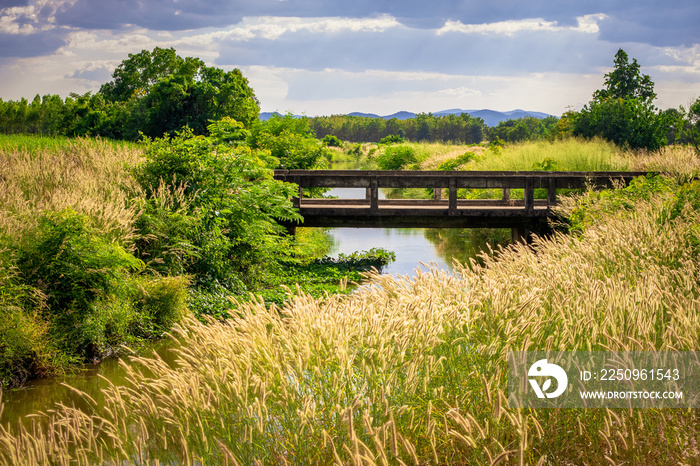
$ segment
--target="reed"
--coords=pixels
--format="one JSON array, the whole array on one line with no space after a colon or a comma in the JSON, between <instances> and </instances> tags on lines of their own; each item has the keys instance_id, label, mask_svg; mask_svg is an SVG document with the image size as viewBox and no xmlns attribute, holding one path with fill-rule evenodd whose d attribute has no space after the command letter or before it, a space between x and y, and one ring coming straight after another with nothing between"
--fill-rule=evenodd
<instances>
[{"instance_id":1,"label":"reed","mask_svg":"<svg viewBox=\"0 0 700 466\"><path fill-rule=\"evenodd\" d=\"M633 210L602 214L577 237L561 234L526 245L517 244L451 274L434 268L410 278L370 274L371 283L350 296L330 296L320 301L300 294L282 308L268 308L259 300L235 303L239 317L225 321L184 321L172 334L180 343L176 368L156 357L132 357L126 385L106 388L102 405L90 401L95 412L86 415L64 406L43 417L44 427L0 429L0 457L12 464L56 463L219 464L695 464L699 459L700 418L694 410L612 410L608 409L516 410L507 405L507 352L539 349L637 351L696 350L700 333L700 264L697 260L700 212L689 208L670 221L667 206L675 201L671 191L638 202Z\"/></svg>"},{"instance_id":2,"label":"reed","mask_svg":"<svg viewBox=\"0 0 700 466\"><path fill-rule=\"evenodd\" d=\"M68 207L91 218L93 224L109 237L124 244L133 237L133 226L137 213L134 203L129 200L136 196L140 189L127 168L141 162L140 151L129 145L100 140L53 138L31 138L18 136L0 138L0 235L5 234L16 243L26 231L35 227L39 216L46 211L60 211Z\"/></svg>"}]
</instances>

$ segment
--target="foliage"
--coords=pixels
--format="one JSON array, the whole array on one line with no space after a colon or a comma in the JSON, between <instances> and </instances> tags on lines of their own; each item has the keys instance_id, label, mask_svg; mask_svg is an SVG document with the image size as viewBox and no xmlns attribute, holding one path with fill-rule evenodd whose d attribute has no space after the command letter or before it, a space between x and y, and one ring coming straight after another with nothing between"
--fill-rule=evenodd
<instances>
[{"instance_id":1,"label":"foliage","mask_svg":"<svg viewBox=\"0 0 700 466\"><path fill-rule=\"evenodd\" d=\"M379 143L382 144L388 144L403 143L406 141L405 140L402 136L398 135L388 135L380 140Z\"/></svg>"},{"instance_id":2,"label":"foliage","mask_svg":"<svg viewBox=\"0 0 700 466\"><path fill-rule=\"evenodd\" d=\"M189 284L186 276L175 276L147 280L138 287L135 299L136 306L144 316L154 332L158 332L158 336L188 315L187 302L188 295L187 290Z\"/></svg>"},{"instance_id":3,"label":"foliage","mask_svg":"<svg viewBox=\"0 0 700 466\"><path fill-rule=\"evenodd\" d=\"M101 323L96 317L95 306L97 301L111 297L119 284L130 271L140 270L143 264L117 244L105 241L90 223L88 218L69 209L57 212L47 212L40 220L37 229L26 236L18 251L17 266L26 284L35 288L46 296L46 315L50 322L52 335L67 352L79 354L89 358L99 356L102 350L96 346L105 329L99 328Z\"/></svg>"},{"instance_id":4,"label":"foliage","mask_svg":"<svg viewBox=\"0 0 700 466\"><path fill-rule=\"evenodd\" d=\"M332 147L342 147L342 141L335 136L330 134L326 134L322 139L322 143L327 146Z\"/></svg>"},{"instance_id":5,"label":"foliage","mask_svg":"<svg viewBox=\"0 0 700 466\"><path fill-rule=\"evenodd\" d=\"M601 102L610 99L636 99L646 103L650 103L655 99L654 84L648 75L642 75L640 71L640 67L635 58L630 64L627 53L623 49L619 49L616 54L614 60L614 67L613 71L605 75L604 89L598 90L593 95L594 101Z\"/></svg>"},{"instance_id":6,"label":"foliage","mask_svg":"<svg viewBox=\"0 0 700 466\"><path fill-rule=\"evenodd\" d=\"M652 103L656 95L653 90L654 85L648 75L641 75L636 59L630 64L626 53L620 48L615 57L615 69L606 75L605 88L594 93L593 100L578 113L571 112L567 118L572 121L572 134L588 138L602 137L622 147L634 149L643 149L656 150L668 143L668 134L672 121L667 113L660 113Z\"/></svg>"},{"instance_id":7,"label":"foliage","mask_svg":"<svg viewBox=\"0 0 700 466\"><path fill-rule=\"evenodd\" d=\"M221 285L233 292L241 292L243 282L250 286L258 280L256 270L266 262L283 253L285 242L278 237L284 230L276 221L281 220L291 221L300 219L290 202L294 190L294 186L274 180L272 168L278 164L268 151L250 148L241 142L245 135L236 121L229 119L210 125L211 137L194 136L191 131L180 132L175 138L153 140L145 149L146 162L137 169L136 176L148 196L143 216L138 223L142 240L138 246L138 254L162 274L171 275L184 273L193 275L195 285L207 287Z\"/></svg>"},{"instance_id":8,"label":"foliage","mask_svg":"<svg viewBox=\"0 0 700 466\"><path fill-rule=\"evenodd\" d=\"M226 72L218 68L205 66L202 60L190 57L182 58L175 54L175 49L156 48L152 51L144 50L137 54L131 54L114 70L113 81L103 84L98 94L87 93L82 95L72 93L64 100L55 95L36 96L30 104L27 100L0 102L0 133L33 133L70 136L101 136L115 139L136 140L143 134L150 137L161 137L165 134L171 135L187 126L196 134L206 134L209 122L229 116L249 126L259 117L259 103L247 81L238 69Z\"/></svg>"},{"instance_id":9,"label":"foliage","mask_svg":"<svg viewBox=\"0 0 700 466\"><path fill-rule=\"evenodd\" d=\"M553 137L559 120L558 118L552 116L542 119L531 117L516 119L512 119L499 122L497 126L488 129L487 134L490 141L499 140L510 143L528 140L534 140Z\"/></svg>"},{"instance_id":10,"label":"foliage","mask_svg":"<svg viewBox=\"0 0 700 466\"><path fill-rule=\"evenodd\" d=\"M649 201L652 197L672 193L675 187L670 179L656 175L650 175L646 178L642 177L635 178L628 186L620 189L608 190L599 192L593 191L586 192L583 196L577 199L577 206L567 214L566 221L569 230L575 232L585 231L588 226L593 225L600 221L601 217L626 212L633 212L637 204L643 201Z\"/></svg>"},{"instance_id":11,"label":"foliage","mask_svg":"<svg viewBox=\"0 0 700 466\"><path fill-rule=\"evenodd\" d=\"M477 157L474 152L465 152L465 153L456 157L452 159L448 159L440 164L437 169L441 171L451 171L458 170L462 166L471 162L475 161Z\"/></svg>"},{"instance_id":12,"label":"foliage","mask_svg":"<svg viewBox=\"0 0 700 466\"><path fill-rule=\"evenodd\" d=\"M47 335L47 324L40 314L40 310L45 306L45 296L36 289L22 283L21 278L11 264L8 251L0 251L0 386L10 386L22 384L29 378L37 374L48 375L56 372L58 363L55 359L56 351Z\"/></svg>"},{"instance_id":13,"label":"foliage","mask_svg":"<svg viewBox=\"0 0 700 466\"><path fill-rule=\"evenodd\" d=\"M344 141L357 142L379 142L384 138L391 136L397 136L405 140L418 141L437 141L470 144L478 144L484 139L486 130L485 124L481 118L475 118L466 113L461 115L453 115L437 116L430 114L419 114L414 118L402 120L395 118L388 119L356 116L352 115L335 115L328 117L317 117L307 119L312 130L321 138L331 134Z\"/></svg>"},{"instance_id":14,"label":"foliage","mask_svg":"<svg viewBox=\"0 0 700 466\"><path fill-rule=\"evenodd\" d=\"M687 115L687 119L682 128L682 135L687 141L693 144L697 152L700 153L700 98L697 98L690 106Z\"/></svg>"},{"instance_id":15,"label":"foliage","mask_svg":"<svg viewBox=\"0 0 700 466\"><path fill-rule=\"evenodd\" d=\"M333 294L347 294L353 291L355 285L365 281L364 272L374 269L381 271L386 265L395 260L395 253L381 248L373 248L368 251L355 252L351 254L339 254L337 258L325 256L313 260L299 259L289 260L281 262L265 281L265 286L257 292L266 303L282 306L296 296L305 294L318 298L324 298Z\"/></svg>"},{"instance_id":16,"label":"foliage","mask_svg":"<svg viewBox=\"0 0 700 466\"><path fill-rule=\"evenodd\" d=\"M389 146L385 148L383 152L379 153L374 159L381 170L401 170L409 166L418 162L415 151L412 147L405 145L399 146Z\"/></svg>"},{"instance_id":17,"label":"foliage","mask_svg":"<svg viewBox=\"0 0 700 466\"><path fill-rule=\"evenodd\" d=\"M340 253L337 258L325 257L316 261L319 264L334 264L342 268L351 269L368 270L372 268L379 270L384 266L391 262L395 261L396 257L394 252L386 250L382 248L372 248L368 251L361 251L348 254Z\"/></svg>"},{"instance_id":18,"label":"foliage","mask_svg":"<svg viewBox=\"0 0 700 466\"><path fill-rule=\"evenodd\" d=\"M288 114L284 116L275 115L264 122L258 121L253 125L247 143L252 149L269 151L278 161L277 168L296 169L308 169L325 168L331 156L327 148L317 139L310 127L307 119L296 118L292 115Z\"/></svg>"},{"instance_id":19,"label":"foliage","mask_svg":"<svg viewBox=\"0 0 700 466\"><path fill-rule=\"evenodd\" d=\"M620 146L635 149L657 150L668 143L667 136L670 124L666 114L657 112L655 107L638 99L631 98L625 99L618 98L614 99L610 98L601 102L594 101L582 109L575 118L573 135L590 138L600 136Z\"/></svg>"}]
</instances>

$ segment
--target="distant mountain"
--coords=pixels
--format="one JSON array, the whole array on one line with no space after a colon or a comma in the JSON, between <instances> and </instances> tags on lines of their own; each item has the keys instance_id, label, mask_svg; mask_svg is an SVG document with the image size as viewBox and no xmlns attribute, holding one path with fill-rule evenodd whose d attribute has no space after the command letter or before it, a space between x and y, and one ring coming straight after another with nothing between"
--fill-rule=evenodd
<instances>
[{"instance_id":1,"label":"distant mountain","mask_svg":"<svg viewBox=\"0 0 700 466\"><path fill-rule=\"evenodd\" d=\"M346 115L351 116L353 116L371 118L381 118L379 115L370 113L353 112Z\"/></svg>"},{"instance_id":2,"label":"distant mountain","mask_svg":"<svg viewBox=\"0 0 700 466\"><path fill-rule=\"evenodd\" d=\"M414 113L405 111L401 111L391 115L383 116L381 117L384 119L388 120L393 118L397 118L398 120L402 120L414 118L417 115Z\"/></svg>"},{"instance_id":3,"label":"distant mountain","mask_svg":"<svg viewBox=\"0 0 700 466\"><path fill-rule=\"evenodd\" d=\"M262 121L266 121L274 116L283 116L278 112L261 112L259 118Z\"/></svg>"},{"instance_id":4,"label":"distant mountain","mask_svg":"<svg viewBox=\"0 0 700 466\"><path fill-rule=\"evenodd\" d=\"M460 115L458 114L466 113L474 117L482 118L487 126L497 126L499 122L514 119L532 117L542 119L552 115L540 112L527 111L519 109L506 112L501 112L487 109L477 110L451 109L433 113L438 116L453 114Z\"/></svg>"},{"instance_id":5,"label":"distant mountain","mask_svg":"<svg viewBox=\"0 0 700 466\"><path fill-rule=\"evenodd\" d=\"M474 117L482 118L487 126L497 126L499 122L514 119L532 117L541 119L553 116L542 112L527 111L519 109L505 112L501 112L487 109L477 110L467 110L455 108L432 113L436 116L457 115L466 113ZM395 118L402 120L414 118L417 114L406 111L400 111L390 115L381 116L376 114L370 113L353 112L348 114L350 116L390 119ZM259 120L266 121L274 115L282 116L277 112L262 112ZM295 117L299 118L301 117L295 114Z\"/></svg>"}]
</instances>

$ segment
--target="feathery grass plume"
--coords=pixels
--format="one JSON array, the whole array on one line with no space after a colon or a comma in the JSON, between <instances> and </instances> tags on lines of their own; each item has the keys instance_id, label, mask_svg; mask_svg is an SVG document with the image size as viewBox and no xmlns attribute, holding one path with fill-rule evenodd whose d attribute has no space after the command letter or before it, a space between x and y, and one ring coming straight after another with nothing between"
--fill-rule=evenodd
<instances>
[{"instance_id":1,"label":"feathery grass plume","mask_svg":"<svg viewBox=\"0 0 700 466\"><path fill-rule=\"evenodd\" d=\"M175 328L174 336L180 343L177 367L171 367L158 357L134 357L126 367L127 384L105 389L105 403L88 416L63 407L48 415L46 430L0 429L0 459L24 465L41 460L85 464L121 463L250 464L254 463L477 464L691 464L699 459L694 446L700 430L700 418L694 410L626 410L594 409L518 410L507 406L507 355L510 350L696 350L700 339L699 209L691 208L694 197L669 189L638 200L632 210L604 211L577 235L538 239L531 245L516 244L454 273L431 268L410 278L367 274L371 284L348 296L331 296L321 301L299 294L280 309L257 300L236 303L237 318L205 323L190 319Z\"/></svg>"},{"instance_id":2,"label":"feathery grass plume","mask_svg":"<svg viewBox=\"0 0 700 466\"><path fill-rule=\"evenodd\" d=\"M131 145L88 139L57 139L54 145L46 141L53 138L42 138L33 145L18 136L0 138L0 226L0 232L16 239L27 229L35 226L40 214L45 211L59 211L68 207L91 218L95 226L114 240L124 244L133 237L133 226L137 213L130 200L140 189L127 168L141 162L140 152Z\"/></svg>"}]
</instances>

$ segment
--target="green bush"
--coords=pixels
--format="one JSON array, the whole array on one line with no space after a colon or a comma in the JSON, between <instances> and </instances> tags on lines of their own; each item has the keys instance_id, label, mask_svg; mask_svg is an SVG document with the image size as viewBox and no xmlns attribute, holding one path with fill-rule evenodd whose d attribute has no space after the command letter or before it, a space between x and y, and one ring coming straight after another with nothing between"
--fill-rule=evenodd
<instances>
[{"instance_id":1,"label":"green bush","mask_svg":"<svg viewBox=\"0 0 700 466\"><path fill-rule=\"evenodd\" d=\"M451 171L458 170L461 166L473 161L476 160L477 155L473 152L465 152L465 153L453 159L449 159L445 161L438 166L438 170L443 171Z\"/></svg>"},{"instance_id":2,"label":"green bush","mask_svg":"<svg viewBox=\"0 0 700 466\"><path fill-rule=\"evenodd\" d=\"M648 201L654 196L665 194L670 197L676 189L673 180L657 175L650 175L646 177L638 177L632 180L629 185L623 188L601 191L590 191L578 199L576 208L571 212L566 220L569 230L573 231L582 232L590 225L594 224L604 216L614 214L619 216L625 212L633 212L640 201ZM683 204L685 206L686 188L681 188L679 192L681 197L676 197L677 201L673 205L672 210L678 212ZM692 195L697 197L697 192Z\"/></svg>"},{"instance_id":3,"label":"green bush","mask_svg":"<svg viewBox=\"0 0 700 466\"><path fill-rule=\"evenodd\" d=\"M154 330L160 334L168 330L188 313L187 303L188 295L187 290L189 283L187 277L181 276L150 279L139 287L140 295L136 300L137 307L142 313L145 318L153 324Z\"/></svg>"},{"instance_id":4,"label":"green bush","mask_svg":"<svg viewBox=\"0 0 700 466\"><path fill-rule=\"evenodd\" d=\"M330 134L323 137L322 142L325 146L338 147L342 147L342 141L335 136Z\"/></svg>"},{"instance_id":5,"label":"green bush","mask_svg":"<svg viewBox=\"0 0 700 466\"><path fill-rule=\"evenodd\" d=\"M226 119L210 125L211 137L195 137L189 132L180 133L176 138L154 140L145 147L146 162L137 169L136 176L149 197L137 225L137 255L163 275L189 274L195 287L224 287L232 293L244 294L248 286L255 286L259 281L261 268L288 253L288 241L283 238L284 229L277 222L300 219L290 200L297 187L273 179L273 169L278 163L268 150L250 148L242 141L239 126L235 120ZM257 137L262 137L260 133L252 132ZM284 120L293 123L297 120Z\"/></svg>"},{"instance_id":6,"label":"green bush","mask_svg":"<svg viewBox=\"0 0 700 466\"><path fill-rule=\"evenodd\" d=\"M416 164L418 161L414 149L409 146L388 146L383 152L377 155L375 159L380 169L385 170L400 170L412 164Z\"/></svg>"},{"instance_id":7,"label":"green bush","mask_svg":"<svg viewBox=\"0 0 700 466\"><path fill-rule=\"evenodd\" d=\"M358 270L368 270L373 267L380 270L385 266L395 260L395 253L382 248L372 248L368 251L357 251L350 254L346 254L340 253L337 259L326 257L316 260L315 263L320 264L333 264L341 268Z\"/></svg>"},{"instance_id":8,"label":"green bush","mask_svg":"<svg viewBox=\"0 0 700 466\"><path fill-rule=\"evenodd\" d=\"M119 244L105 240L95 228L91 226L88 216L80 215L69 208L58 212L47 212L40 219L36 230L28 234L19 248L17 264L27 285L35 288L45 295L47 306L44 311L49 322L52 336L68 354L77 354L90 358L100 356L109 319L96 303L104 303L115 298L115 292L131 271L140 270L144 264L130 254Z\"/></svg>"},{"instance_id":9,"label":"green bush","mask_svg":"<svg viewBox=\"0 0 700 466\"><path fill-rule=\"evenodd\" d=\"M393 135L389 135L383 138L378 142L381 144L387 144L404 143L405 141L404 137L395 134Z\"/></svg>"},{"instance_id":10,"label":"green bush","mask_svg":"<svg viewBox=\"0 0 700 466\"><path fill-rule=\"evenodd\" d=\"M41 316L39 312L45 304L45 297L34 288L21 284L15 270L10 267L9 257L5 256L6 251L0 251L0 386L12 386L21 384L34 375L47 375L55 372L59 369L56 365L60 356L52 346L47 334L47 324Z\"/></svg>"}]
</instances>

